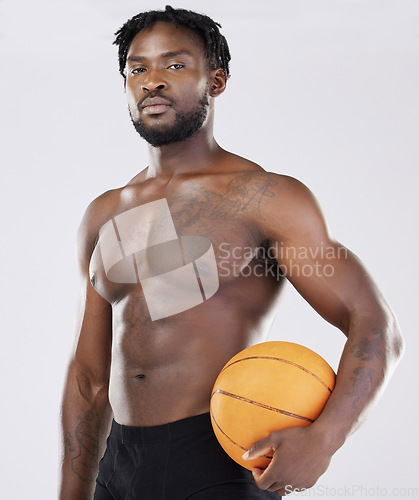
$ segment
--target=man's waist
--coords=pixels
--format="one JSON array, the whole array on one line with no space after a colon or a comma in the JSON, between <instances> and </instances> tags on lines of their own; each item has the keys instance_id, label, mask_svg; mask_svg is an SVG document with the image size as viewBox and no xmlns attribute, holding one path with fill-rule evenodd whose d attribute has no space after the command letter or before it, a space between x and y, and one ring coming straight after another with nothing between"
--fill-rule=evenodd
<instances>
[{"instance_id":1,"label":"man's waist","mask_svg":"<svg viewBox=\"0 0 419 500\"><path fill-rule=\"evenodd\" d=\"M152 426L134 426L122 425L113 420L111 431L111 436L122 442L144 443L149 442L164 441L168 439L182 438L184 436L189 436L194 433L201 434L211 429L211 425L209 412L192 416L164 424Z\"/></svg>"}]
</instances>

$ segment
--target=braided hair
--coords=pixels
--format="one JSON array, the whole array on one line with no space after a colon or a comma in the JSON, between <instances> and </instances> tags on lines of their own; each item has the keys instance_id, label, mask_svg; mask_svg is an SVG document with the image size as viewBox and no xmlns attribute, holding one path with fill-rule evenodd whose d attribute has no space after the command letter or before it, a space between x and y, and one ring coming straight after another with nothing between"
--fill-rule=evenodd
<instances>
[{"instance_id":1,"label":"braided hair","mask_svg":"<svg viewBox=\"0 0 419 500\"><path fill-rule=\"evenodd\" d=\"M116 37L113 43L118 46L119 67L119 71L125 80L125 69L128 51L131 43L137 33L157 22L167 22L173 24L178 28L184 26L190 29L200 36L204 43L205 49L205 56L211 69L222 68L225 72L227 77L230 77L229 64L231 58L228 45L226 39L220 32L221 25L205 15L196 13L192 11L183 9L175 9L167 5L164 11L150 11L138 14L126 22L115 34Z\"/></svg>"}]
</instances>

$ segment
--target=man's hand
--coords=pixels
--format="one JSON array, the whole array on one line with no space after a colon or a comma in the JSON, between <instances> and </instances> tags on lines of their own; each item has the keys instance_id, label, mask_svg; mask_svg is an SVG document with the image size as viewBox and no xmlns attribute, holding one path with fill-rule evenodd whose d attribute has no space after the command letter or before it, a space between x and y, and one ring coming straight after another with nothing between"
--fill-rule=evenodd
<instances>
[{"instance_id":1,"label":"man's hand","mask_svg":"<svg viewBox=\"0 0 419 500\"><path fill-rule=\"evenodd\" d=\"M265 470L254 468L253 473L257 486L263 490L276 491L281 495L289 494L293 490L298 490L312 487L327 469L334 451L328 449L327 440L322 433L318 432L314 424L307 427L299 426L273 432L266 438L254 444L243 458L252 460L270 453L275 452L272 461Z\"/></svg>"}]
</instances>

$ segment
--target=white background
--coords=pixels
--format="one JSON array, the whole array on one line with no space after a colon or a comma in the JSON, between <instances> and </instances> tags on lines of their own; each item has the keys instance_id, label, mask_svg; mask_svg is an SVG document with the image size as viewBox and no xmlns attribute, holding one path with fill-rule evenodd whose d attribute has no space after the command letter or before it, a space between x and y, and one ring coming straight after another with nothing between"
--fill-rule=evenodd
<instances>
[{"instance_id":1,"label":"white background","mask_svg":"<svg viewBox=\"0 0 419 500\"><path fill-rule=\"evenodd\" d=\"M314 489L300 497L342 498L359 491L351 497L380 496L396 497L419 485L417 470L418 423L417 356L418 263L417 208L419 48L419 2L412 0L260 0L256 1L186 0L172 5L206 13L222 24L232 52L232 75L226 92L216 103L216 138L223 147L258 162L266 169L294 176L308 185L320 201L334 236L360 256L393 306L406 337L407 352L387 391L366 424L337 452L330 467ZM1 415L0 498L49 500L56 497L59 449L58 444L59 406L65 370L72 343L74 310L78 288L74 251L76 230L87 204L103 191L123 184L147 165L147 149L130 124L112 34L130 17L143 10L165 7L163 1L69 0L0 0L1 90L0 94L2 221L1 252ZM318 351L336 369L344 339L341 333L329 326L289 287L269 338L296 341Z\"/></svg>"}]
</instances>

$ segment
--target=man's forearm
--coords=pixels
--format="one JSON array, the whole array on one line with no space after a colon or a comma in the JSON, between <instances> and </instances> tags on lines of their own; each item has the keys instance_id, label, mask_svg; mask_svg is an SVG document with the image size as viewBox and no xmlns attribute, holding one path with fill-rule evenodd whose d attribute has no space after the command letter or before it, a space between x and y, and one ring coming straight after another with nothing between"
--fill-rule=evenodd
<instances>
[{"instance_id":1,"label":"man's forearm","mask_svg":"<svg viewBox=\"0 0 419 500\"><path fill-rule=\"evenodd\" d=\"M89 383L85 377L79 377L75 369L70 368L63 399L62 412L62 446L63 450L62 473L59 500L92 500L97 473L98 463L104 451L106 439L109 430L112 413L109 404L107 387L96 387Z\"/></svg>"},{"instance_id":2,"label":"man's forearm","mask_svg":"<svg viewBox=\"0 0 419 500\"><path fill-rule=\"evenodd\" d=\"M366 418L373 407L378 400L403 352L403 340L396 320L392 316L374 322L370 320L353 321L349 328L347 341L340 361L335 388L322 413L313 425L323 430L333 452L340 447L348 436L358 428Z\"/></svg>"}]
</instances>

